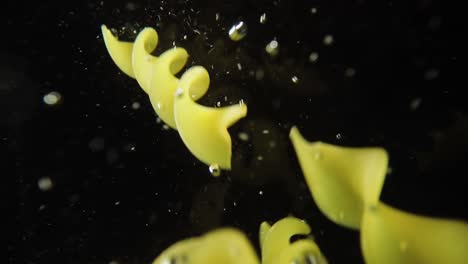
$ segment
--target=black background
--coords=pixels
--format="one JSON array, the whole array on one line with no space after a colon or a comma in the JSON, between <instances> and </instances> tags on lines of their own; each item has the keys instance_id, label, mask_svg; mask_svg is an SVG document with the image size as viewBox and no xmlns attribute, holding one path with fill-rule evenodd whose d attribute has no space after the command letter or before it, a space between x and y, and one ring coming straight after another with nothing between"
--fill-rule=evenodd
<instances>
[{"instance_id":1,"label":"black background","mask_svg":"<svg viewBox=\"0 0 468 264\"><path fill-rule=\"evenodd\" d=\"M0 138L3 214L8 257L6 263L148 263L166 247L178 240L222 226L233 226L243 229L256 247L258 226L264 220L273 222L290 214L308 220L321 248L331 263L362 263L358 233L333 224L320 213L311 198L287 135L292 125L298 125L306 138L346 146L381 146L389 151L391 172L387 177L381 198L384 202L407 211L433 216L468 219L466 184L468 116L463 91L466 87L462 50L466 22L457 6L445 7L435 1L284 1L189 1L45 1L12 1L2 4L0 58ZM100 35L100 24L115 28L122 39L133 40L136 32L147 26L155 27L161 36L156 55L175 44L186 48L190 55L189 65L200 64L208 68L212 81L211 88L201 104L214 106L218 101L227 106L243 98L249 108L249 115L230 129L233 141L233 170L213 179L207 168L189 153L175 131L167 130L160 124L146 96L135 81L120 73L108 55ZM240 19L248 25L247 37L238 42L231 41L226 32ZM52 91L60 92L63 100L56 106L44 105L43 96ZM278 57L273 58L264 52L265 45L276 37L280 46ZM50 191L40 191L37 181L48 176L54 184ZM323 39L328 33L335 39L331 46L324 45ZM319 59L313 64L308 59L310 52L318 52ZM251 135L248 143L238 139L240 131ZM267 24L258 23L262 13L267 13ZM141 103L139 109L132 109L133 102ZM354 77L345 75L354 68ZM291 81L293 76L298 76L298 84Z\"/></svg>"}]
</instances>

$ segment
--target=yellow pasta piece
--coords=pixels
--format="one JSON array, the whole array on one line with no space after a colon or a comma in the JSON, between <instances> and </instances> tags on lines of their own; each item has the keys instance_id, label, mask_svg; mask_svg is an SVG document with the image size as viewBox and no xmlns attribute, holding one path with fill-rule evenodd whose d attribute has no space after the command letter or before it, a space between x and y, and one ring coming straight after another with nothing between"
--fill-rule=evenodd
<instances>
[{"instance_id":1,"label":"yellow pasta piece","mask_svg":"<svg viewBox=\"0 0 468 264\"><path fill-rule=\"evenodd\" d=\"M158 34L153 28L146 28L139 33L134 43L119 41L103 24L102 28L103 36L106 46L111 57L119 68L125 73L131 77L135 78L144 91L148 94L152 105L155 111L162 121L172 128L177 130L174 117L174 93L177 87L179 79L175 76L184 66L188 58L188 54L184 48L174 48L163 53L157 57L150 54L156 49L158 42Z\"/></svg>"},{"instance_id":2,"label":"yellow pasta piece","mask_svg":"<svg viewBox=\"0 0 468 264\"><path fill-rule=\"evenodd\" d=\"M388 156L385 150L381 148L357 148L341 147L328 144L321 142L309 142L304 139L297 128L293 127L290 132L290 136L307 183L316 204L323 213L334 222L343 226L355 229L360 229L362 215L366 206L376 205L380 195L387 169L388 163Z\"/></svg>"},{"instance_id":3,"label":"yellow pasta piece","mask_svg":"<svg viewBox=\"0 0 468 264\"><path fill-rule=\"evenodd\" d=\"M273 264L310 263L323 264L327 262L316 243L311 239L304 239L291 243L290 240L293 235L308 235L311 230L308 224L301 220L293 217L286 217L276 223L272 226L265 222L261 223L259 234L262 256L262 264Z\"/></svg>"},{"instance_id":4,"label":"yellow pasta piece","mask_svg":"<svg viewBox=\"0 0 468 264\"><path fill-rule=\"evenodd\" d=\"M231 138L227 129L230 126L240 119L246 116L247 112L247 106L242 103L230 106L218 108L208 107L198 104L193 101L204 95L209 87L210 79L207 70L200 66L193 66L182 75L176 94L176 99L174 104L175 118L179 134L186 145L193 155L206 164L210 165L217 164L220 168L227 169L231 169L231 161L232 149Z\"/></svg>"},{"instance_id":5,"label":"yellow pasta piece","mask_svg":"<svg viewBox=\"0 0 468 264\"><path fill-rule=\"evenodd\" d=\"M208 233L200 237L186 239L175 244L170 247L163 252L155 260L152 264L180 264L240 264L258 264L259 260L253 248L245 235L241 232L232 228L222 228Z\"/></svg>"},{"instance_id":6,"label":"yellow pasta piece","mask_svg":"<svg viewBox=\"0 0 468 264\"><path fill-rule=\"evenodd\" d=\"M132 57L133 43L129 42L119 41L105 25L101 25L101 29L104 41L107 49L111 57L114 62L119 68L121 70L130 77L135 78L135 75L133 70L132 61Z\"/></svg>"},{"instance_id":7,"label":"yellow pasta piece","mask_svg":"<svg viewBox=\"0 0 468 264\"><path fill-rule=\"evenodd\" d=\"M361 231L361 247L367 264L392 264L396 263L405 264L412 264L419 263L430 264L443 263L458 264L467 263L468 259L468 224L460 221L435 218L421 216L399 210L391 207L380 202L377 206L369 207L364 214Z\"/></svg>"}]
</instances>

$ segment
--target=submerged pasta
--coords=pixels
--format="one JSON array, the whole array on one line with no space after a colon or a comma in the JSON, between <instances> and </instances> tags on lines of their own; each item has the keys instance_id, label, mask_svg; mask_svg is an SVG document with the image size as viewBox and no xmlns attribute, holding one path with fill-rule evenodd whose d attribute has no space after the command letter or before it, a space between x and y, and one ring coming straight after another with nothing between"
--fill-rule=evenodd
<instances>
[{"instance_id":1,"label":"submerged pasta","mask_svg":"<svg viewBox=\"0 0 468 264\"><path fill-rule=\"evenodd\" d=\"M151 55L158 43L158 34L153 28L146 28L139 33L134 43L119 41L104 24L102 30L104 41L111 57L119 68L125 73L136 80L149 97L154 110L165 123L178 131L183 141L192 154L207 165L217 164L222 169L231 169L232 142L227 128L247 115L247 105L241 104L218 108L205 107L194 102L205 94L209 86L209 76L206 70L200 66L194 67L182 75L181 80L174 76L183 68L187 61L188 54L184 48L176 48L165 51L158 57ZM175 103L175 97L177 97L177 103Z\"/></svg>"},{"instance_id":2,"label":"submerged pasta","mask_svg":"<svg viewBox=\"0 0 468 264\"><path fill-rule=\"evenodd\" d=\"M368 207L364 215L361 230L361 245L364 257L367 263L376 264L387 264L399 263L404 264L421 263L430 264L443 263L460 264L465 263L468 259L468 224L460 221L421 216L399 210L391 207L380 202L376 207Z\"/></svg>"},{"instance_id":3,"label":"submerged pasta","mask_svg":"<svg viewBox=\"0 0 468 264\"><path fill-rule=\"evenodd\" d=\"M321 211L329 218L336 223L354 229L359 229L365 206L377 205L384 181L388 162L388 156L385 150L381 148L349 148L336 146L320 142L309 143L302 136L297 128L293 127L290 132L290 136L307 183L314 199Z\"/></svg>"},{"instance_id":4,"label":"submerged pasta","mask_svg":"<svg viewBox=\"0 0 468 264\"><path fill-rule=\"evenodd\" d=\"M260 227L259 237L262 255L262 264L278 264L301 263L306 263L325 264L327 262L316 243L311 238L303 239L291 243L291 238L295 235L310 235L311 229L307 223L299 219L292 217L286 217L271 226L266 222L263 222Z\"/></svg>"},{"instance_id":5,"label":"submerged pasta","mask_svg":"<svg viewBox=\"0 0 468 264\"><path fill-rule=\"evenodd\" d=\"M161 253L152 264L179 263L190 264L259 264L260 262L252 246L245 235L241 231L231 228L219 228L200 237L186 239L176 243ZM259 233L261 246L262 258L261 264L280 264L305 263L326 264L327 261L314 241L309 238L293 242L289 242L293 235L308 235L310 232L310 227L302 220L292 217L287 217L278 221L272 226L265 222L261 224Z\"/></svg>"},{"instance_id":6,"label":"submerged pasta","mask_svg":"<svg viewBox=\"0 0 468 264\"><path fill-rule=\"evenodd\" d=\"M409 264L416 263L450 263L463 264L468 258L468 224L464 222L416 215L393 208L379 201L380 194L386 173L388 158L386 152L379 148L348 148L331 145L319 142L312 143L305 140L300 134L297 128L293 127L289 133L309 188L316 203L323 213L335 223L361 231L361 247L366 263L374 264L397 263Z\"/></svg>"}]
</instances>

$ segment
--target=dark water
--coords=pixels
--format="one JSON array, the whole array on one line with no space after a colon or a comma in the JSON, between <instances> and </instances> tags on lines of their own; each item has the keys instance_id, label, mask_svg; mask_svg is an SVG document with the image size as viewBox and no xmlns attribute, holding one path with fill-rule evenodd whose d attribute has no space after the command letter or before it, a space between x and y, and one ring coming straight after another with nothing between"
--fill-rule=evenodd
<instances>
[{"instance_id":1,"label":"dark water","mask_svg":"<svg viewBox=\"0 0 468 264\"><path fill-rule=\"evenodd\" d=\"M409 3L364 1L130 1L70 1L12 1L2 4L0 55L0 134L1 170L6 224L8 263L148 263L166 247L178 240L222 226L234 226L244 230L256 246L260 221L275 221L290 214L307 220L330 263L362 263L358 233L333 224L319 212L309 193L287 135L292 125L297 125L307 138L345 146L381 146L388 150L392 169L385 182L381 200L398 208L425 215L468 219L465 165L468 161L468 121L466 99L462 95L466 85L462 38L465 21L456 7L445 9L439 1L422 0ZM229 105L243 99L249 109L248 116L229 129L233 140L233 170L213 179L207 168L189 153L175 131L167 130L160 124L146 96L135 81L120 73L109 57L100 35L100 24L116 28L122 39L132 40L145 25L155 27L161 36L157 54L174 45L186 48L190 55L189 65L198 64L208 68L212 81L211 88L202 103L206 105ZM231 41L226 32L239 20L248 25L247 37L238 42ZM55 106L44 105L43 96L53 91L59 92L63 99ZM279 54L273 58L265 52L265 45L275 39L279 42ZM53 183L49 191L41 191L37 184ZM238 139L241 131L250 135L247 142ZM334 38L331 46L323 43L327 34ZM314 63L308 59L313 51L319 55ZM265 25L258 22L264 12L267 19Z\"/></svg>"}]
</instances>

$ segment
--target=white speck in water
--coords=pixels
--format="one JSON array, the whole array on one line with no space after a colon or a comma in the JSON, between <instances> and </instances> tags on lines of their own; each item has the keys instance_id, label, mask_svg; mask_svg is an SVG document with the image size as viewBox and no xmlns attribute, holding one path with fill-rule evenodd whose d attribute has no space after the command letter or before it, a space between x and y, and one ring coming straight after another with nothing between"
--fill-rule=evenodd
<instances>
[{"instance_id":1,"label":"white speck in water","mask_svg":"<svg viewBox=\"0 0 468 264\"><path fill-rule=\"evenodd\" d=\"M311 10L310 10L312 14L316 14L318 10L316 9L318 8L313 7L315 8L311 8Z\"/></svg>"},{"instance_id":2,"label":"white speck in water","mask_svg":"<svg viewBox=\"0 0 468 264\"><path fill-rule=\"evenodd\" d=\"M44 103L48 105L55 105L60 102L62 97L61 94L55 91L52 91L44 96L43 99Z\"/></svg>"},{"instance_id":3,"label":"white speck in water","mask_svg":"<svg viewBox=\"0 0 468 264\"><path fill-rule=\"evenodd\" d=\"M328 46L332 45L334 41L334 39L332 35L329 34L325 36L323 40L323 43Z\"/></svg>"},{"instance_id":4,"label":"white speck in water","mask_svg":"<svg viewBox=\"0 0 468 264\"><path fill-rule=\"evenodd\" d=\"M237 204L234 200L233 205L235 208L237 205Z\"/></svg>"},{"instance_id":5,"label":"white speck in water","mask_svg":"<svg viewBox=\"0 0 468 264\"><path fill-rule=\"evenodd\" d=\"M436 79L439 75L439 70L437 69L430 69L425 72L425 80L432 80Z\"/></svg>"},{"instance_id":6,"label":"white speck in water","mask_svg":"<svg viewBox=\"0 0 468 264\"><path fill-rule=\"evenodd\" d=\"M248 141L249 139L249 135L245 132L241 132L238 134L238 138L243 141Z\"/></svg>"},{"instance_id":7,"label":"white speck in water","mask_svg":"<svg viewBox=\"0 0 468 264\"><path fill-rule=\"evenodd\" d=\"M298 82L299 84L299 78L297 76L293 76L291 79L293 83L297 84Z\"/></svg>"},{"instance_id":8,"label":"white speck in water","mask_svg":"<svg viewBox=\"0 0 468 264\"><path fill-rule=\"evenodd\" d=\"M159 124L163 121L158 117L156 119L156 123Z\"/></svg>"},{"instance_id":9,"label":"white speck in water","mask_svg":"<svg viewBox=\"0 0 468 264\"><path fill-rule=\"evenodd\" d=\"M269 130L265 129L261 132L264 134L268 134L271 132Z\"/></svg>"},{"instance_id":10,"label":"white speck in water","mask_svg":"<svg viewBox=\"0 0 468 264\"><path fill-rule=\"evenodd\" d=\"M271 56L276 56L279 52L279 45L278 41L274 40L272 40L266 45L265 49L267 53Z\"/></svg>"},{"instance_id":11,"label":"white speck in water","mask_svg":"<svg viewBox=\"0 0 468 264\"><path fill-rule=\"evenodd\" d=\"M348 77L353 77L356 73L355 69L350 67L346 69L344 73L345 76Z\"/></svg>"},{"instance_id":12,"label":"white speck in water","mask_svg":"<svg viewBox=\"0 0 468 264\"><path fill-rule=\"evenodd\" d=\"M171 128L167 125L165 123L162 127L163 130L168 130Z\"/></svg>"},{"instance_id":13,"label":"white speck in water","mask_svg":"<svg viewBox=\"0 0 468 264\"><path fill-rule=\"evenodd\" d=\"M342 138L342 136L339 132L337 135L336 133L336 138L337 140L341 140Z\"/></svg>"},{"instance_id":14,"label":"white speck in water","mask_svg":"<svg viewBox=\"0 0 468 264\"><path fill-rule=\"evenodd\" d=\"M212 176L217 177L219 177L221 174L221 170L218 164L213 164L209 166L209 170Z\"/></svg>"},{"instance_id":15,"label":"white speck in water","mask_svg":"<svg viewBox=\"0 0 468 264\"><path fill-rule=\"evenodd\" d=\"M239 41L244 38L247 34L247 25L242 21L240 21L232 26L229 31L228 33L231 40L235 41Z\"/></svg>"},{"instance_id":16,"label":"white speck in water","mask_svg":"<svg viewBox=\"0 0 468 264\"><path fill-rule=\"evenodd\" d=\"M120 205L120 201L117 201L113 204L116 205Z\"/></svg>"},{"instance_id":17,"label":"white speck in water","mask_svg":"<svg viewBox=\"0 0 468 264\"><path fill-rule=\"evenodd\" d=\"M38 180L38 186L41 191L49 191L53 188L53 184L52 180L48 177L43 177Z\"/></svg>"},{"instance_id":18,"label":"white speck in water","mask_svg":"<svg viewBox=\"0 0 468 264\"><path fill-rule=\"evenodd\" d=\"M421 104L422 100L421 98L417 98L413 99L410 103L410 109L413 111L417 110Z\"/></svg>"},{"instance_id":19,"label":"white speck in water","mask_svg":"<svg viewBox=\"0 0 468 264\"><path fill-rule=\"evenodd\" d=\"M244 105L244 102L242 98L240 101L239 99L239 104L240 106Z\"/></svg>"},{"instance_id":20,"label":"white speck in water","mask_svg":"<svg viewBox=\"0 0 468 264\"><path fill-rule=\"evenodd\" d=\"M141 106L139 102L133 102L132 104L132 108L135 110L139 109Z\"/></svg>"},{"instance_id":21,"label":"white speck in water","mask_svg":"<svg viewBox=\"0 0 468 264\"><path fill-rule=\"evenodd\" d=\"M263 160L263 156L259 155L257 158L257 160L262 161Z\"/></svg>"},{"instance_id":22,"label":"white speck in water","mask_svg":"<svg viewBox=\"0 0 468 264\"><path fill-rule=\"evenodd\" d=\"M237 63L237 67L240 72L242 70L242 66L241 63Z\"/></svg>"},{"instance_id":23,"label":"white speck in water","mask_svg":"<svg viewBox=\"0 0 468 264\"><path fill-rule=\"evenodd\" d=\"M216 107L221 107L221 102L219 100L216 104Z\"/></svg>"},{"instance_id":24,"label":"white speck in water","mask_svg":"<svg viewBox=\"0 0 468 264\"><path fill-rule=\"evenodd\" d=\"M220 17L220 13L216 13L215 16L215 20L218 21L219 21Z\"/></svg>"},{"instance_id":25,"label":"white speck in water","mask_svg":"<svg viewBox=\"0 0 468 264\"><path fill-rule=\"evenodd\" d=\"M263 191L261 189L259 192L259 195L263 195Z\"/></svg>"},{"instance_id":26,"label":"white speck in water","mask_svg":"<svg viewBox=\"0 0 468 264\"><path fill-rule=\"evenodd\" d=\"M260 22L261 24L265 24L267 21L266 13L263 13L260 17Z\"/></svg>"},{"instance_id":27,"label":"white speck in water","mask_svg":"<svg viewBox=\"0 0 468 264\"><path fill-rule=\"evenodd\" d=\"M309 56L309 62L313 63L317 61L319 57L319 54L316 52L312 52Z\"/></svg>"}]
</instances>

